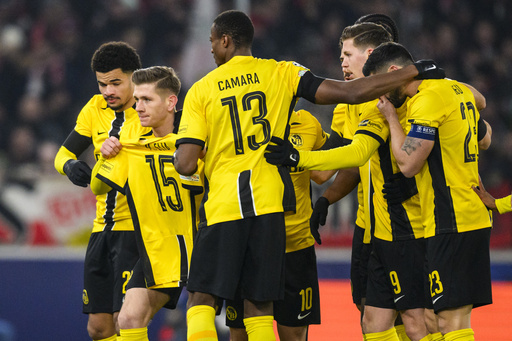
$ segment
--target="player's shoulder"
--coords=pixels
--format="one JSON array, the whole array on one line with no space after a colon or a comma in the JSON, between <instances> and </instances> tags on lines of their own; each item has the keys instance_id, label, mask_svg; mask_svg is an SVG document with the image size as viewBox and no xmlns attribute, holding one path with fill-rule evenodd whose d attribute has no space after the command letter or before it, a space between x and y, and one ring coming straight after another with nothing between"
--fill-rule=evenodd
<instances>
[{"instance_id":1,"label":"player's shoulder","mask_svg":"<svg viewBox=\"0 0 512 341\"><path fill-rule=\"evenodd\" d=\"M101 109L103 110L107 108L107 104L104 98L101 94L96 94L91 98L85 106L85 107L97 109Z\"/></svg>"}]
</instances>

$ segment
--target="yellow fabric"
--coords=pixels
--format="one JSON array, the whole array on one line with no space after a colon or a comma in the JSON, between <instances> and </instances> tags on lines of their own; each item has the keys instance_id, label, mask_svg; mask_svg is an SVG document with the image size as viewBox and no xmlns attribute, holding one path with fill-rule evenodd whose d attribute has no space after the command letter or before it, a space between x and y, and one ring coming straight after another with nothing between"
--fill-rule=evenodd
<instances>
[{"instance_id":1,"label":"yellow fabric","mask_svg":"<svg viewBox=\"0 0 512 341\"><path fill-rule=\"evenodd\" d=\"M112 190L113 189L104 182L100 180L96 177L98 172L101 168L106 159L102 157L100 157L100 158L95 165L92 170L90 187L93 194L98 195L104 194Z\"/></svg>"},{"instance_id":2,"label":"yellow fabric","mask_svg":"<svg viewBox=\"0 0 512 341\"><path fill-rule=\"evenodd\" d=\"M375 222L375 237L387 241L424 238L424 228L422 219L419 194L417 194L390 210L387 201L384 197L383 191L386 180L393 174L400 172L400 169L392 152L390 145L386 144L379 148L378 152L373 154L371 158L371 177L374 193L372 197L373 203ZM371 117L374 123L387 124L375 104L366 107L362 117ZM407 113L407 100L401 107L396 109L402 127L406 127ZM380 136L383 140L389 141L389 130L385 130Z\"/></svg>"},{"instance_id":3,"label":"yellow fabric","mask_svg":"<svg viewBox=\"0 0 512 341\"><path fill-rule=\"evenodd\" d=\"M204 305L198 305L192 307L187 310L187 341L195 341L199 340L204 341L218 341L215 325L215 310L213 307Z\"/></svg>"},{"instance_id":4,"label":"yellow fabric","mask_svg":"<svg viewBox=\"0 0 512 341\"><path fill-rule=\"evenodd\" d=\"M392 328L388 330L383 332L373 333L364 334L364 340L371 341L373 340L378 341L400 341L396 332L395 328Z\"/></svg>"},{"instance_id":5,"label":"yellow fabric","mask_svg":"<svg viewBox=\"0 0 512 341\"><path fill-rule=\"evenodd\" d=\"M117 335L113 335L110 337L98 340L92 340L95 341L117 341L115 340L119 341L121 340Z\"/></svg>"},{"instance_id":6,"label":"yellow fabric","mask_svg":"<svg viewBox=\"0 0 512 341\"><path fill-rule=\"evenodd\" d=\"M206 144L207 150L204 158L205 164L205 176L208 180L209 192L203 206L207 224L212 225L217 223L284 211L283 204L284 184L276 166L269 164L264 157L266 146L272 136L284 139L290 113L297 100L296 95L301 76L309 70L295 63L256 58L249 56L235 56L226 63L220 66L195 83L187 93L178 135L178 143Z\"/></svg>"},{"instance_id":7,"label":"yellow fabric","mask_svg":"<svg viewBox=\"0 0 512 341\"><path fill-rule=\"evenodd\" d=\"M121 336L117 339L120 341L149 341L148 336L148 331L147 327L143 327L145 328L122 329L120 329L120 334Z\"/></svg>"},{"instance_id":8,"label":"yellow fabric","mask_svg":"<svg viewBox=\"0 0 512 341\"><path fill-rule=\"evenodd\" d=\"M418 341L430 341L432 340L431 335L432 334L429 334L427 335Z\"/></svg>"},{"instance_id":9,"label":"yellow fabric","mask_svg":"<svg viewBox=\"0 0 512 341\"><path fill-rule=\"evenodd\" d=\"M311 185L310 176L311 171L297 167L290 167L290 174L293 182L296 199L296 213L290 211L285 213L286 235L286 252L291 252L303 249L308 247L314 245L315 241L310 231L309 222L312 212L312 208L310 192ZM292 114L290 121L290 131L289 140L297 150L314 150L318 149L324 144L327 139L327 135L323 130L318 120L306 110L301 110Z\"/></svg>"},{"instance_id":10,"label":"yellow fabric","mask_svg":"<svg viewBox=\"0 0 512 341\"><path fill-rule=\"evenodd\" d=\"M368 135L361 134L356 136L350 145L327 150L313 151L299 151L300 158L298 166L301 167L312 170L332 170L350 168L363 166L370 158L372 154L376 151L380 143Z\"/></svg>"},{"instance_id":11,"label":"yellow fabric","mask_svg":"<svg viewBox=\"0 0 512 341\"><path fill-rule=\"evenodd\" d=\"M444 335L444 340L447 341L473 341L475 340L474 335L474 331L470 328L466 328L468 329L463 329L450 332Z\"/></svg>"},{"instance_id":12,"label":"yellow fabric","mask_svg":"<svg viewBox=\"0 0 512 341\"><path fill-rule=\"evenodd\" d=\"M273 328L273 316L257 316L259 317L244 318L244 323L248 336L248 341L275 341L276 339Z\"/></svg>"},{"instance_id":13,"label":"yellow fabric","mask_svg":"<svg viewBox=\"0 0 512 341\"><path fill-rule=\"evenodd\" d=\"M331 129L337 132L346 140L352 140L359 124L359 110L360 104L356 105L339 104L334 108ZM368 203L368 197L369 187L365 187L361 184L364 182L369 184L370 178L369 167L364 166L360 167L360 177L361 179L357 189L358 209L356 215L356 219L355 224L362 228L366 228L365 221L369 224L371 220L369 216L373 214L369 210L365 210L365 207ZM363 242L367 244L370 243L371 237L371 229L365 229L365 231Z\"/></svg>"},{"instance_id":14,"label":"yellow fabric","mask_svg":"<svg viewBox=\"0 0 512 341\"><path fill-rule=\"evenodd\" d=\"M512 195L510 195L508 196L503 198L497 199L495 201L496 206L499 213L501 214L505 213L510 212L512 211L512 205L511 201L512 199Z\"/></svg>"},{"instance_id":15,"label":"yellow fabric","mask_svg":"<svg viewBox=\"0 0 512 341\"><path fill-rule=\"evenodd\" d=\"M478 161L479 154L478 141L478 122L480 118L472 92L465 86L457 81L446 79L424 80L420 85L417 92L408 102L408 117L406 129L409 135L417 133L411 130L412 124L427 130L436 129L436 134L433 149L419 174L418 188L421 204L423 220L425 227L425 237L430 237L440 233L464 232L491 227L491 218L487 209L471 186L479 186Z\"/></svg>"},{"instance_id":16,"label":"yellow fabric","mask_svg":"<svg viewBox=\"0 0 512 341\"><path fill-rule=\"evenodd\" d=\"M136 239L143 242L138 248L146 251L140 255L143 262L148 287L168 283L167 287L178 287L187 279L188 269L185 265L189 265L192 249L193 231L197 228L198 212L194 206L196 194L202 196L203 188L203 163L199 160L198 173L191 176L183 176L177 173L173 164L173 155L175 151L176 134L171 133L164 137L147 136L126 142L121 150L115 157L101 162L92 187L97 188L95 181L99 180L127 196L136 234L141 237Z\"/></svg>"},{"instance_id":17,"label":"yellow fabric","mask_svg":"<svg viewBox=\"0 0 512 341\"><path fill-rule=\"evenodd\" d=\"M63 168L64 168L65 163L71 159L77 159L77 156L66 148L67 147L61 146L59 149L54 161L54 165L56 169L60 174L65 175Z\"/></svg>"},{"instance_id":18,"label":"yellow fabric","mask_svg":"<svg viewBox=\"0 0 512 341\"><path fill-rule=\"evenodd\" d=\"M109 137L109 132L113 129L113 123L116 119L116 115L124 118L124 121L120 127L115 127L119 132L120 140L122 144L126 138L137 135L150 130L147 128L143 128L140 123L137 112L133 108L129 108L122 113L116 113L108 107L106 102L102 95L94 95L82 109L78 116L74 130L79 134L92 140L96 161L101 157L100 149L104 141ZM113 192L111 193L98 195L96 198L96 216L94 220L93 233L102 231L107 227L113 231L132 231L133 227L127 203L126 198L118 193ZM63 167L66 161L70 159L76 159L76 157L72 152L61 147L55 159L55 167L63 175Z\"/></svg>"},{"instance_id":19,"label":"yellow fabric","mask_svg":"<svg viewBox=\"0 0 512 341\"><path fill-rule=\"evenodd\" d=\"M407 335L405 329L405 327L402 323L401 325L397 325L395 326L395 330L400 341L411 341L409 337Z\"/></svg>"},{"instance_id":20,"label":"yellow fabric","mask_svg":"<svg viewBox=\"0 0 512 341\"><path fill-rule=\"evenodd\" d=\"M438 333L430 334L430 341L441 341L445 340L443 335L439 332Z\"/></svg>"}]
</instances>

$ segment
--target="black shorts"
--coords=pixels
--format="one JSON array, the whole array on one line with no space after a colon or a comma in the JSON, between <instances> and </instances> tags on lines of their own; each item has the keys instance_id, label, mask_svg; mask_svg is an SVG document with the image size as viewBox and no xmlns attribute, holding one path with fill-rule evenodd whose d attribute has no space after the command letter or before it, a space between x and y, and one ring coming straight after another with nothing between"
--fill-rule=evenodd
<instances>
[{"instance_id":1,"label":"black shorts","mask_svg":"<svg viewBox=\"0 0 512 341\"><path fill-rule=\"evenodd\" d=\"M301 250L286 253L285 260L286 265L285 270L285 295L284 300L274 301L274 318L280 325L292 327L307 326L313 324L320 324L320 301L316 257L314 246L312 246ZM238 299L226 301L226 326L236 328L244 328L243 319L243 300L239 297Z\"/></svg>"},{"instance_id":2,"label":"black shorts","mask_svg":"<svg viewBox=\"0 0 512 341\"><path fill-rule=\"evenodd\" d=\"M262 302L282 299L284 295L284 276L285 230L284 216L282 212L252 217L234 221L230 221L199 228L194 243L191 259L189 278L187 290L191 292L198 292L207 293L225 299L233 299L240 283L240 295L242 299L248 299Z\"/></svg>"},{"instance_id":3,"label":"black shorts","mask_svg":"<svg viewBox=\"0 0 512 341\"><path fill-rule=\"evenodd\" d=\"M365 229L355 225L352 243L351 263L350 274L350 279L353 302L355 304L361 304L362 299L366 297L366 288L368 276L368 262L371 250L371 244L367 244L363 243Z\"/></svg>"},{"instance_id":4,"label":"black shorts","mask_svg":"<svg viewBox=\"0 0 512 341\"><path fill-rule=\"evenodd\" d=\"M376 238L372 238L372 250L368 266L368 280L366 301L366 305L380 308L393 309L399 311L418 308L425 308L427 302L425 301L427 286L427 278L424 271L426 244L425 238L390 242Z\"/></svg>"},{"instance_id":5,"label":"black shorts","mask_svg":"<svg viewBox=\"0 0 512 341\"><path fill-rule=\"evenodd\" d=\"M105 231L91 234L86 253L84 264L83 313L112 313L120 311L126 288L132 270L139 257L135 237L134 231Z\"/></svg>"},{"instance_id":6,"label":"black shorts","mask_svg":"<svg viewBox=\"0 0 512 341\"><path fill-rule=\"evenodd\" d=\"M433 307L436 313L444 309L461 307L467 305L478 307L492 303L492 289L490 269L490 255L489 248L491 227L462 233L439 234L433 237L427 238L427 254L430 283L430 290Z\"/></svg>"},{"instance_id":7,"label":"black shorts","mask_svg":"<svg viewBox=\"0 0 512 341\"><path fill-rule=\"evenodd\" d=\"M147 288L146 281L142 267L142 261L139 259L135 265L131 276L127 285L126 290L133 288ZM170 287L168 288L163 288L147 289L149 290L153 290L161 292L169 296L169 300L164 306L165 308L170 309L175 309L179 300L183 287Z\"/></svg>"}]
</instances>

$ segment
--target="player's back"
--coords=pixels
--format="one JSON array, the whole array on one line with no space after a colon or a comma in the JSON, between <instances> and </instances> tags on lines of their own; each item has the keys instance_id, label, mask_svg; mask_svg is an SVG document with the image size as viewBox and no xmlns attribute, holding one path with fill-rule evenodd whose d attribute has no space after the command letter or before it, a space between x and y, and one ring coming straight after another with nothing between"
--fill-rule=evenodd
<instances>
[{"instance_id":1,"label":"player's back","mask_svg":"<svg viewBox=\"0 0 512 341\"><path fill-rule=\"evenodd\" d=\"M487 227L491 224L487 210L471 187L478 185L478 121L480 117L472 92L464 85L454 80L445 79L441 80L424 80L420 86L416 95L412 97L409 103L408 115L409 119L407 129L414 133L414 129L425 129L438 128L434 139L435 143L425 165L420 173L421 180L419 186L420 196L427 237L441 232L463 232Z\"/></svg>"},{"instance_id":2,"label":"player's back","mask_svg":"<svg viewBox=\"0 0 512 341\"><path fill-rule=\"evenodd\" d=\"M184 107L184 113L203 113L207 132L197 135L201 140L206 136L205 176L208 182L208 196L205 204L206 218L209 224L258 215L283 211L283 195L284 187L282 177L277 167L267 163L264 157L265 147L273 136L284 139L290 113L296 102L296 93L301 76L307 69L294 63L254 58L250 56L236 56L194 84L187 94ZM186 127L180 125L180 131L193 129L190 121Z\"/></svg>"}]
</instances>

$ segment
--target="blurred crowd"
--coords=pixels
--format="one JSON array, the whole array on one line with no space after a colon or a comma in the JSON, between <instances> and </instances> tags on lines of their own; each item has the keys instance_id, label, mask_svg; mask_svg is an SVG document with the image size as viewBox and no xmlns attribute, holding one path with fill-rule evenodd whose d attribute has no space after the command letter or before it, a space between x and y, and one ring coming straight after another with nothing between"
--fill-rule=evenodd
<instances>
[{"instance_id":1,"label":"blurred crowd","mask_svg":"<svg viewBox=\"0 0 512 341\"><path fill-rule=\"evenodd\" d=\"M56 175L53 165L53 158L58 148L74 126L76 117L82 107L97 90L95 78L90 69L90 59L95 49L103 42L114 40L126 40L139 51L144 66L171 65L184 79L180 100L182 104L187 90L194 81L215 67L210 53L209 32L211 21L218 12L246 3L239 0L103 0L74 1L70 0L0 0L0 174L4 181L29 181L41 175ZM508 188L512 176L508 170L512 162L512 32L512 2L503 0L486 1L424 0L259 0L250 2L250 13L256 28L253 54L258 57L296 61L312 69L316 75L341 79L339 38L344 27L353 23L359 16L369 13L386 13L396 20L399 30L400 42L408 48L416 59L433 58L445 69L448 77L472 84L487 97L487 108L481 113L493 128L493 146L481 156L481 174L488 188ZM330 114L319 114L324 129L329 130ZM191 52L191 46L201 46L195 50Z\"/></svg>"}]
</instances>

